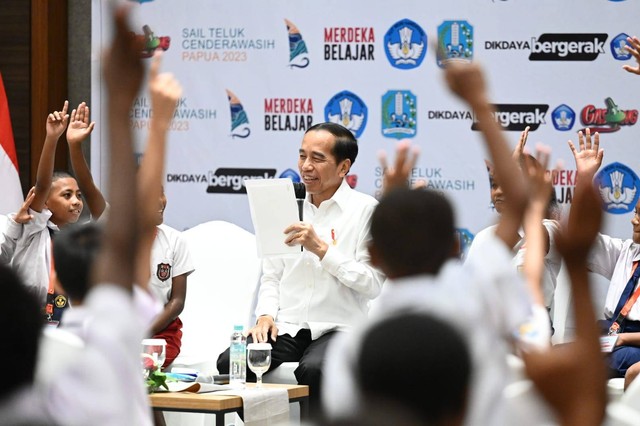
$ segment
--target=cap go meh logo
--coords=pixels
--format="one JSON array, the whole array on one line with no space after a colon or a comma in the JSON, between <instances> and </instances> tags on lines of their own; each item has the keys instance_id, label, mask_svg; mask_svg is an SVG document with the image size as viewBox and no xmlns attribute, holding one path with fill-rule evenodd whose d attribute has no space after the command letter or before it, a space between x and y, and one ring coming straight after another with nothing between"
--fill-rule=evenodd
<instances>
[{"instance_id":1,"label":"cap go meh logo","mask_svg":"<svg viewBox=\"0 0 640 426\"><path fill-rule=\"evenodd\" d=\"M621 129L621 126L630 126L636 124L638 117L638 110L621 110L611 97L605 99L606 108L597 108L593 105L588 105L583 108L581 112L581 118L582 124L590 128L591 132L608 133L615 132Z\"/></svg>"},{"instance_id":2,"label":"cap go meh logo","mask_svg":"<svg viewBox=\"0 0 640 426\"><path fill-rule=\"evenodd\" d=\"M143 41L143 47L140 56L143 58L148 58L153 56L154 52L158 49L165 51L169 49L171 42L171 38L167 36L156 36L152 30L148 25L142 26L143 34L135 34L136 38Z\"/></svg>"},{"instance_id":3,"label":"cap go meh logo","mask_svg":"<svg viewBox=\"0 0 640 426\"><path fill-rule=\"evenodd\" d=\"M420 66L427 52L427 36L423 29L416 23L408 19L404 19L392 25L385 35L384 40L385 51L387 58L393 67L405 70L416 68Z\"/></svg>"}]
</instances>

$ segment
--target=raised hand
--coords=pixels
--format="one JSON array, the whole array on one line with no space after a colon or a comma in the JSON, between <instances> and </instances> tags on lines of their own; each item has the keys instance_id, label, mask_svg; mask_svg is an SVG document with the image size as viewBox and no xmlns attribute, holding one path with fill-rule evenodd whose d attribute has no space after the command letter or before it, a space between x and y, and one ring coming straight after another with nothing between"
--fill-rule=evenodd
<instances>
[{"instance_id":1,"label":"raised hand","mask_svg":"<svg viewBox=\"0 0 640 426\"><path fill-rule=\"evenodd\" d=\"M157 125L169 126L173 117L177 102L182 94L182 87L172 73L159 73L162 54L158 50L154 55L150 68L149 79L149 90L153 112L153 118Z\"/></svg>"},{"instance_id":2,"label":"raised hand","mask_svg":"<svg viewBox=\"0 0 640 426\"><path fill-rule=\"evenodd\" d=\"M582 175L592 178L601 165L602 163L604 153L602 149L599 148L599 133L596 132L593 137L593 143L590 129L588 127L583 135L582 131L578 131L579 152L571 140L567 141L575 160L578 176Z\"/></svg>"},{"instance_id":3,"label":"raised hand","mask_svg":"<svg viewBox=\"0 0 640 426\"><path fill-rule=\"evenodd\" d=\"M478 106L487 103L487 93L486 86L482 70L480 66L474 62L469 64L461 64L453 62L447 65L445 69L445 76L447 84L452 92L467 102L474 109Z\"/></svg>"},{"instance_id":4,"label":"raised hand","mask_svg":"<svg viewBox=\"0 0 640 426\"><path fill-rule=\"evenodd\" d=\"M68 101L65 101L63 107L61 111L54 111L48 115L46 123L46 133L47 137L51 137L57 140L62 134L66 128L68 123L69 116L67 112L68 110Z\"/></svg>"},{"instance_id":5,"label":"raised hand","mask_svg":"<svg viewBox=\"0 0 640 426\"><path fill-rule=\"evenodd\" d=\"M526 145L530 128L529 126L525 126L527 127L521 132L519 140L514 150L513 155L514 160L519 164L522 159L523 154L525 145Z\"/></svg>"},{"instance_id":6,"label":"raised hand","mask_svg":"<svg viewBox=\"0 0 640 426\"><path fill-rule=\"evenodd\" d=\"M637 36L629 37L627 39L628 44L624 48L634 57L637 63L635 67L628 65L623 65L623 69L633 74L640 75L640 39L639 40Z\"/></svg>"},{"instance_id":7,"label":"raised hand","mask_svg":"<svg viewBox=\"0 0 640 426\"><path fill-rule=\"evenodd\" d=\"M23 224L27 223L33 219L33 215L29 214L29 209L32 202L35 196L35 187L32 187L29 191L25 200L21 207L15 214L13 217L13 219L16 223Z\"/></svg>"},{"instance_id":8,"label":"raised hand","mask_svg":"<svg viewBox=\"0 0 640 426\"><path fill-rule=\"evenodd\" d=\"M388 166L386 153L383 150L379 155L379 160L384 172L383 183L383 192L387 193L393 189L407 187L409 177L413 168L415 167L419 153L418 147L411 147L410 141L402 141L397 145L396 152L396 159L393 167Z\"/></svg>"},{"instance_id":9,"label":"raised hand","mask_svg":"<svg viewBox=\"0 0 640 426\"><path fill-rule=\"evenodd\" d=\"M529 156L524 156L523 172L528 184L530 204L534 204L546 210L553 188L552 183L552 178L551 174L547 172L550 155L550 148L541 144L536 147L536 156L535 160Z\"/></svg>"},{"instance_id":10,"label":"raised hand","mask_svg":"<svg viewBox=\"0 0 640 426\"><path fill-rule=\"evenodd\" d=\"M90 122L90 111L85 102L80 103L76 109L72 110L66 136L68 144L81 144L91 133L95 125L95 122Z\"/></svg>"}]
</instances>

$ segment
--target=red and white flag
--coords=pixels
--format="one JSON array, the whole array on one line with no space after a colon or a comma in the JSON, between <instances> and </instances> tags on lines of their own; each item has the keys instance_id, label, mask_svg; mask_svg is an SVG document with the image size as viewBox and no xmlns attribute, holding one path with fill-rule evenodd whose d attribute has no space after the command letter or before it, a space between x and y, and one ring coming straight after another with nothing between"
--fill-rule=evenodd
<instances>
[{"instance_id":1,"label":"red and white flag","mask_svg":"<svg viewBox=\"0 0 640 426\"><path fill-rule=\"evenodd\" d=\"M22 191L19 177L17 156L14 141L8 103L1 74L0 75L0 189L0 214L6 214L16 212L20 207L23 201Z\"/></svg>"}]
</instances>

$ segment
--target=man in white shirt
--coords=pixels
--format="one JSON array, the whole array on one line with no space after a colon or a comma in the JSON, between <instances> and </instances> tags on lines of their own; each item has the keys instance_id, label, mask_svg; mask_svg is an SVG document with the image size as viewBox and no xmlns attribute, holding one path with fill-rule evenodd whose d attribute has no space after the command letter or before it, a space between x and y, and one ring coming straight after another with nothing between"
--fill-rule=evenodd
<instances>
[{"instance_id":1,"label":"man in white shirt","mask_svg":"<svg viewBox=\"0 0 640 426\"><path fill-rule=\"evenodd\" d=\"M322 364L327 343L336 333L364 319L368 309L368 302L379 294L384 280L383 274L371 266L367 249L370 219L377 202L373 197L353 191L344 179L355 160L358 150L357 141L349 130L335 123L323 123L310 127L305 134L299 152L298 167L308 195L304 203L304 221L295 223L284 230L285 242L290 245L301 245L304 250L296 258L280 258L266 259L263 264L263 275L256 309L257 323L249 332L251 341L272 343L272 369L284 362L298 361L300 365L295 372L298 383L310 385L311 406L312 410L319 394ZM227 372L229 368L228 349L218 359L218 371Z\"/></svg>"}]
</instances>

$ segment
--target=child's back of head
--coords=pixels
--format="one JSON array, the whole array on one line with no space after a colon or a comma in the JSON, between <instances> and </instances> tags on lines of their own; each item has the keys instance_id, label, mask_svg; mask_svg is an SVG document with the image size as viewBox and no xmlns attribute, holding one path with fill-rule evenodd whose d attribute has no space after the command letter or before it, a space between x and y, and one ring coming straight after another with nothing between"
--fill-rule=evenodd
<instances>
[{"instance_id":1,"label":"child's back of head","mask_svg":"<svg viewBox=\"0 0 640 426\"><path fill-rule=\"evenodd\" d=\"M371 225L372 249L377 256L372 255L373 258L378 257L377 262L386 274L392 278L422 274L437 274L444 263L455 254L454 213L449 201L443 196L433 191L421 189L396 189L382 198L373 215Z\"/></svg>"},{"instance_id":2,"label":"child's back of head","mask_svg":"<svg viewBox=\"0 0 640 426\"><path fill-rule=\"evenodd\" d=\"M3 367L3 379L5 383L0 389L0 402L22 387L32 384L34 375L38 349L38 345L42 324L42 315L37 301L22 283L15 271L4 265L0 265L0 283L4 300L3 313L3 337L4 345L1 351L0 362Z\"/></svg>"}]
</instances>

